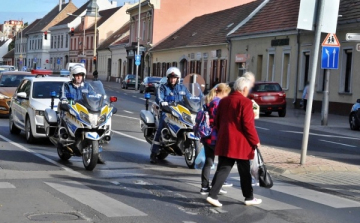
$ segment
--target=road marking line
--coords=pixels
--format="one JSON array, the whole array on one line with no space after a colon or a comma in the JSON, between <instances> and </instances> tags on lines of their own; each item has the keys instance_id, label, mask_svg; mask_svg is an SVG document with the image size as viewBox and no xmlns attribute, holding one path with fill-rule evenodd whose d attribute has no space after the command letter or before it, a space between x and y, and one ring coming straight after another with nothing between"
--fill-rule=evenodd
<instances>
[{"instance_id":1,"label":"road marking line","mask_svg":"<svg viewBox=\"0 0 360 223\"><path fill-rule=\"evenodd\" d=\"M48 158L43 155L25 147L19 144L14 142L7 138L1 135L0 134L0 138L1 138L11 144L27 152L31 153L36 156L42 159L47 161L48 162L53 164L73 174L80 174L80 173L75 171L60 164L55 161Z\"/></svg>"},{"instance_id":2,"label":"road marking line","mask_svg":"<svg viewBox=\"0 0 360 223\"><path fill-rule=\"evenodd\" d=\"M125 93L123 94L127 95L129 94Z\"/></svg>"},{"instance_id":3,"label":"road marking line","mask_svg":"<svg viewBox=\"0 0 360 223\"><path fill-rule=\"evenodd\" d=\"M8 182L0 182L0 189L15 188L16 188L14 185Z\"/></svg>"},{"instance_id":4,"label":"road marking line","mask_svg":"<svg viewBox=\"0 0 360 223\"><path fill-rule=\"evenodd\" d=\"M147 143L147 141L142 139L140 139L136 137L122 133L114 130L111 131L113 132L126 137L139 141Z\"/></svg>"},{"instance_id":5,"label":"road marking line","mask_svg":"<svg viewBox=\"0 0 360 223\"><path fill-rule=\"evenodd\" d=\"M124 117L125 118L137 120L141 120L138 118L136 118L122 115L114 114L114 116Z\"/></svg>"},{"instance_id":6,"label":"road marking line","mask_svg":"<svg viewBox=\"0 0 360 223\"><path fill-rule=\"evenodd\" d=\"M313 133L309 133L309 135L319 136L331 138L337 138L348 139L359 140L360 138L348 137L343 136L329 135L321 134ZM291 131L285 130L281 130L279 131L285 132L299 134L303 134L303 132Z\"/></svg>"},{"instance_id":7,"label":"road marking line","mask_svg":"<svg viewBox=\"0 0 360 223\"><path fill-rule=\"evenodd\" d=\"M111 181L110 183L114 184L115 185L120 185L120 183L116 181Z\"/></svg>"},{"instance_id":8,"label":"road marking line","mask_svg":"<svg viewBox=\"0 0 360 223\"><path fill-rule=\"evenodd\" d=\"M117 91L115 92L120 93L120 91Z\"/></svg>"},{"instance_id":9,"label":"road marking line","mask_svg":"<svg viewBox=\"0 0 360 223\"><path fill-rule=\"evenodd\" d=\"M138 97L134 95L133 95L132 97Z\"/></svg>"},{"instance_id":10,"label":"road marking line","mask_svg":"<svg viewBox=\"0 0 360 223\"><path fill-rule=\"evenodd\" d=\"M340 143L330 141L324 140L319 139L319 141L330 143L334 144L341 145L349 147L353 147L354 148L358 146L355 146L351 145Z\"/></svg>"},{"instance_id":11,"label":"road marking line","mask_svg":"<svg viewBox=\"0 0 360 223\"><path fill-rule=\"evenodd\" d=\"M293 196L308 200L317 203L321 204L335 208L345 208L360 207L360 203L355 201L332 195L321 192L316 191L302 187L294 185L283 183L276 183L272 188L272 190L287 194Z\"/></svg>"},{"instance_id":12,"label":"road marking line","mask_svg":"<svg viewBox=\"0 0 360 223\"><path fill-rule=\"evenodd\" d=\"M140 97L138 98L145 101L147 99L141 98Z\"/></svg>"},{"instance_id":13,"label":"road marking line","mask_svg":"<svg viewBox=\"0 0 360 223\"><path fill-rule=\"evenodd\" d=\"M133 113L133 112L125 110L122 110L126 113L134 114Z\"/></svg>"},{"instance_id":14,"label":"road marking line","mask_svg":"<svg viewBox=\"0 0 360 223\"><path fill-rule=\"evenodd\" d=\"M48 185L58 191L84 204L89 206L95 210L103 214L108 217L114 217L137 216L148 216L144 212L127 205L121 202L88 187L78 182L72 181L67 181L63 182L56 183L50 182L44 182ZM81 193L78 192L81 191Z\"/></svg>"},{"instance_id":15,"label":"road marking line","mask_svg":"<svg viewBox=\"0 0 360 223\"><path fill-rule=\"evenodd\" d=\"M268 130L269 130L269 129L261 127L256 126L257 129Z\"/></svg>"}]
</instances>

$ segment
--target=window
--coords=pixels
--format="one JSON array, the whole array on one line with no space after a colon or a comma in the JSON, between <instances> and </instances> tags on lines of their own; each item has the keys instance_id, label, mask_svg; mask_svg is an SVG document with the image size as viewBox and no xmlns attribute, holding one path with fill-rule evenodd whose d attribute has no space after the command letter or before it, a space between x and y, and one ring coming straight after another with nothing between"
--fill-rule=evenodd
<instances>
[{"instance_id":1,"label":"window","mask_svg":"<svg viewBox=\"0 0 360 223\"><path fill-rule=\"evenodd\" d=\"M56 48L56 36L54 36L54 48Z\"/></svg>"},{"instance_id":2,"label":"window","mask_svg":"<svg viewBox=\"0 0 360 223\"><path fill-rule=\"evenodd\" d=\"M342 70L341 75L341 87L340 91L346 93L351 93L351 86L352 62L353 54L352 49L345 49L343 52Z\"/></svg>"},{"instance_id":3,"label":"window","mask_svg":"<svg viewBox=\"0 0 360 223\"><path fill-rule=\"evenodd\" d=\"M290 54L288 53L284 53L283 56L282 68L281 79L281 87L287 89L289 88L289 84L290 70Z\"/></svg>"},{"instance_id":4,"label":"window","mask_svg":"<svg viewBox=\"0 0 360 223\"><path fill-rule=\"evenodd\" d=\"M51 45L51 49L53 49L53 36L51 36L50 39Z\"/></svg>"},{"instance_id":5,"label":"window","mask_svg":"<svg viewBox=\"0 0 360 223\"><path fill-rule=\"evenodd\" d=\"M190 73L195 73L195 61L190 61Z\"/></svg>"},{"instance_id":6,"label":"window","mask_svg":"<svg viewBox=\"0 0 360 223\"><path fill-rule=\"evenodd\" d=\"M259 82L262 78L262 69L263 59L263 55L258 55L257 60L257 71L255 75L256 75L256 80L259 80Z\"/></svg>"},{"instance_id":7,"label":"window","mask_svg":"<svg viewBox=\"0 0 360 223\"><path fill-rule=\"evenodd\" d=\"M222 82L226 82L226 68L227 60L220 60L220 81Z\"/></svg>"},{"instance_id":8,"label":"window","mask_svg":"<svg viewBox=\"0 0 360 223\"><path fill-rule=\"evenodd\" d=\"M268 54L268 66L267 77L267 81L272 81L274 80L275 68L275 56L272 52L272 54Z\"/></svg>"},{"instance_id":9,"label":"window","mask_svg":"<svg viewBox=\"0 0 360 223\"><path fill-rule=\"evenodd\" d=\"M89 44L90 44L89 39L89 37L86 38L86 43L87 47L85 48L90 49Z\"/></svg>"},{"instance_id":10,"label":"window","mask_svg":"<svg viewBox=\"0 0 360 223\"><path fill-rule=\"evenodd\" d=\"M57 48L60 48L60 36L58 36L58 43Z\"/></svg>"},{"instance_id":11,"label":"window","mask_svg":"<svg viewBox=\"0 0 360 223\"><path fill-rule=\"evenodd\" d=\"M150 29L151 31L151 18L149 18L148 22L148 26L147 35L148 41L151 41L151 34Z\"/></svg>"},{"instance_id":12,"label":"window","mask_svg":"<svg viewBox=\"0 0 360 223\"><path fill-rule=\"evenodd\" d=\"M70 42L70 50L73 50L73 39L71 37Z\"/></svg>"},{"instance_id":13,"label":"window","mask_svg":"<svg viewBox=\"0 0 360 223\"><path fill-rule=\"evenodd\" d=\"M200 75L201 75L201 61L196 61L196 73Z\"/></svg>"},{"instance_id":14,"label":"window","mask_svg":"<svg viewBox=\"0 0 360 223\"><path fill-rule=\"evenodd\" d=\"M237 63L238 71L238 77L241 77L246 71L246 63L244 62L239 62L241 63Z\"/></svg>"},{"instance_id":15,"label":"window","mask_svg":"<svg viewBox=\"0 0 360 223\"><path fill-rule=\"evenodd\" d=\"M173 62L172 65L173 67L177 67L177 62Z\"/></svg>"},{"instance_id":16,"label":"window","mask_svg":"<svg viewBox=\"0 0 360 223\"><path fill-rule=\"evenodd\" d=\"M60 91L63 85L63 82L59 82L34 82L33 84L33 88L32 97L35 98L50 98L50 96L49 92L53 91L55 90L57 94L57 98L59 97Z\"/></svg>"},{"instance_id":17,"label":"window","mask_svg":"<svg viewBox=\"0 0 360 223\"><path fill-rule=\"evenodd\" d=\"M310 52L306 51L308 52L303 52L302 61L302 89L304 88L309 79L310 63Z\"/></svg>"},{"instance_id":18,"label":"window","mask_svg":"<svg viewBox=\"0 0 360 223\"><path fill-rule=\"evenodd\" d=\"M61 35L61 42L60 47L63 48L64 47L63 42L63 35Z\"/></svg>"},{"instance_id":19,"label":"window","mask_svg":"<svg viewBox=\"0 0 360 223\"><path fill-rule=\"evenodd\" d=\"M90 44L90 49L93 49L94 41L93 39L95 38L92 36L91 37L91 44L90 42L91 46Z\"/></svg>"},{"instance_id":20,"label":"window","mask_svg":"<svg viewBox=\"0 0 360 223\"><path fill-rule=\"evenodd\" d=\"M142 40L145 41L145 29L146 31L145 21L143 21L142 30Z\"/></svg>"},{"instance_id":21,"label":"window","mask_svg":"<svg viewBox=\"0 0 360 223\"><path fill-rule=\"evenodd\" d=\"M207 83L207 69L208 61L206 60L204 60L203 75L206 85ZM208 86L207 87L208 89Z\"/></svg>"},{"instance_id":22,"label":"window","mask_svg":"<svg viewBox=\"0 0 360 223\"><path fill-rule=\"evenodd\" d=\"M68 35L66 33L65 37L66 35L65 46L67 48L68 48L68 44L69 38L68 40Z\"/></svg>"}]
</instances>

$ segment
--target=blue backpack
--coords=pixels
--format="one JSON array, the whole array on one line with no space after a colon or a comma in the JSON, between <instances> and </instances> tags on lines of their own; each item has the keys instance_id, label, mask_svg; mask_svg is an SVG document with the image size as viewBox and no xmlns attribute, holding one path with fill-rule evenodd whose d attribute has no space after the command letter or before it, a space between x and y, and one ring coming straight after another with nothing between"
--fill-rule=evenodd
<instances>
[{"instance_id":1,"label":"blue backpack","mask_svg":"<svg viewBox=\"0 0 360 223\"><path fill-rule=\"evenodd\" d=\"M195 119L195 124L193 128L195 135L201 138L205 138L210 136L212 131L209 120L209 116L208 111L204 110L202 110L198 112Z\"/></svg>"}]
</instances>

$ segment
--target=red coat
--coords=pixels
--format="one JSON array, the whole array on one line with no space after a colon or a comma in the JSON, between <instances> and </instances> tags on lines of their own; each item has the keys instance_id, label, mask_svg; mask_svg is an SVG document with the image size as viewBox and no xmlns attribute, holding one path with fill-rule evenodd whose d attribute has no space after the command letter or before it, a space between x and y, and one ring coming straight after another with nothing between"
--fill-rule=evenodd
<instances>
[{"instance_id":1,"label":"red coat","mask_svg":"<svg viewBox=\"0 0 360 223\"><path fill-rule=\"evenodd\" d=\"M251 100L245 97L238 92L232 92L229 96L222 99L218 106L215 122L218 132L218 137L215 150L215 155L228 157L235 159L249 160L254 158L254 152L253 148L259 143L259 138L255 127L254 114Z\"/></svg>"}]
</instances>

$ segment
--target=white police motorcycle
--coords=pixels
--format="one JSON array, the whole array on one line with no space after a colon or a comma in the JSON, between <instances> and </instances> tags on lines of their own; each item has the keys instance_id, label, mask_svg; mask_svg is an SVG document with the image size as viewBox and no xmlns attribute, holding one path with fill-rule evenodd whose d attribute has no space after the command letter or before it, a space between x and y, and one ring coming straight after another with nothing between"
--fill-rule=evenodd
<instances>
[{"instance_id":1,"label":"white police motorcycle","mask_svg":"<svg viewBox=\"0 0 360 223\"><path fill-rule=\"evenodd\" d=\"M67 160L74 156L81 156L86 170L93 170L97 163L99 154L102 149L102 143L107 142L111 140L110 132L111 120L111 116L117 112L117 109L110 104L117 101L116 97L107 98L102 84L100 81L89 82L90 88L90 92L86 89L82 91L82 97L80 100L74 101L72 95L66 95L69 103L59 103L58 113L53 110L54 104L53 100L50 108L45 109L45 127L46 133L50 140L57 148L58 157L63 160ZM52 95L52 99L56 96Z\"/></svg>"},{"instance_id":2,"label":"white police motorcycle","mask_svg":"<svg viewBox=\"0 0 360 223\"><path fill-rule=\"evenodd\" d=\"M164 106L161 108L156 102L152 103L150 111L148 109L148 100L151 98L149 93L145 94L146 104L146 110L141 110L140 115L140 127L147 142L151 145L158 127L161 112L164 112L166 116L165 120L164 128L160 130L161 132L160 140L161 149L160 153L157 157L158 160L164 160L169 155L180 156L184 156L186 164L190 168L194 168L195 164L195 159L200 150L200 139L196 137L193 131L193 127L195 123L195 119L197 112L201 110L203 106L203 95L200 87L198 83L189 83L183 85L188 89L191 94L191 98L184 95L183 101L179 103L170 102L168 106Z\"/></svg>"}]
</instances>

